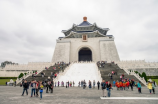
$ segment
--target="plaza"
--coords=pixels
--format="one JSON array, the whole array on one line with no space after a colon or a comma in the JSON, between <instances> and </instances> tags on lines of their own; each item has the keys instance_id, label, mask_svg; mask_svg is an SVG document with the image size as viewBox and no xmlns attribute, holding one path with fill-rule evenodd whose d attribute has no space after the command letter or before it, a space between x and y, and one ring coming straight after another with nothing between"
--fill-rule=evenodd
<instances>
[{"instance_id":1,"label":"plaza","mask_svg":"<svg viewBox=\"0 0 158 104\"><path fill-rule=\"evenodd\" d=\"M23 89L23 88L18 86L14 87L10 86L0 86L0 104L111 104L109 103L116 104L157 104L158 100L158 95L157 90L158 92L158 87L156 87L156 93L154 94L149 94L149 92L147 88L146 87L142 87L142 94L139 94L136 87L133 92L129 89L128 91L117 91L115 86L111 92L111 97L104 97L107 99L103 99L99 98L102 97L102 92L101 88L99 91L97 88L93 89L89 89L87 88L84 90L83 88L75 87L66 88L64 87L54 87L54 89L53 93L46 93L45 89L44 91L42 100L39 100L39 97L34 97L30 98L30 94L31 90L29 87L28 93L28 97L25 92L24 96L21 96ZM157 98L155 99L140 99L145 97L150 98ZM123 99L129 97L133 98L135 99ZM111 98L115 98L115 99L113 99ZM118 99L116 99L116 98L120 98Z\"/></svg>"}]
</instances>

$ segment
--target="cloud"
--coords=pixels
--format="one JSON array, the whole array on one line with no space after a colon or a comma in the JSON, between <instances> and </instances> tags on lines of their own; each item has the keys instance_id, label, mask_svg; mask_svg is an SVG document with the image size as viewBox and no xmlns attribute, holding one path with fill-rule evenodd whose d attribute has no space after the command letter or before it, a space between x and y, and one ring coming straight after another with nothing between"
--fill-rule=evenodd
<instances>
[{"instance_id":1,"label":"cloud","mask_svg":"<svg viewBox=\"0 0 158 104\"><path fill-rule=\"evenodd\" d=\"M90 23L96 22L98 26L105 28L110 28L110 31L106 34L114 35L115 39L115 43L117 47L119 55L121 60L127 60L144 59L147 61L158 61L157 55L158 49L158 44L157 40L158 36L158 0L135 0L137 1L125 0L118 1L116 0L79 0L46 0L48 1L40 0L5 0L1 0L0 3L0 50L0 62L7 60L20 63L26 63L32 61L51 61L57 38L65 36L60 30L65 30L71 28L73 23L78 24L82 23L82 17L87 16Z\"/></svg>"}]
</instances>

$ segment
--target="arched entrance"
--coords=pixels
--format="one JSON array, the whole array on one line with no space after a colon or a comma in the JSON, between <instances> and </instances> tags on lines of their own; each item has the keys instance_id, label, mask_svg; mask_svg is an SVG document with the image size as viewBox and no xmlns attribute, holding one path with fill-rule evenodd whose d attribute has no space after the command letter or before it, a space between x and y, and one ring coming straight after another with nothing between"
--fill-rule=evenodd
<instances>
[{"instance_id":1,"label":"arched entrance","mask_svg":"<svg viewBox=\"0 0 158 104\"><path fill-rule=\"evenodd\" d=\"M92 61L92 52L89 48L83 47L85 48L81 48L78 53L78 54L79 59L78 57L79 61Z\"/></svg>"}]
</instances>

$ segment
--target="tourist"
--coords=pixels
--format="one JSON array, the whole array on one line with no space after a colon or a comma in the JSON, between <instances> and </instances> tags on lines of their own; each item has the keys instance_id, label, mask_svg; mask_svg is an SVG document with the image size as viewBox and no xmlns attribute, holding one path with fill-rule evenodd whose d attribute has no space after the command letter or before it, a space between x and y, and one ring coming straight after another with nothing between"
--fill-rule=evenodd
<instances>
[{"instance_id":1,"label":"tourist","mask_svg":"<svg viewBox=\"0 0 158 104\"><path fill-rule=\"evenodd\" d=\"M115 83L116 83L114 79L113 83L113 87L115 87Z\"/></svg>"},{"instance_id":2,"label":"tourist","mask_svg":"<svg viewBox=\"0 0 158 104\"><path fill-rule=\"evenodd\" d=\"M120 88L120 84L118 80L117 80L116 84L115 84L117 88L118 91Z\"/></svg>"},{"instance_id":3,"label":"tourist","mask_svg":"<svg viewBox=\"0 0 158 104\"><path fill-rule=\"evenodd\" d=\"M95 88L95 79L93 82L93 88Z\"/></svg>"},{"instance_id":4,"label":"tourist","mask_svg":"<svg viewBox=\"0 0 158 104\"><path fill-rule=\"evenodd\" d=\"M37 81L36 84L36 95L38 98L38 92L40 88L40 82Z\"/></svg>"},{"instance_id":5,"label":"tourist","mask_svg":"<svg viewBox=\"0 0 158 104\"><path fill-rule=\"evenodd\" d=\"M73 88L75 84L73 80Z\"/></svg>"},{"instance_id":6,"label":"tourist","mask_svg":"<svg viewBox=\"0 0 158 104\"><path fill-rule=\"evenodd\" d=\"M36 81L32 81L31 84L31 89L32 87L31 92L31 98L34 92L34 97L35 95L36 83Z\"/></svg>"},{"instance_id":7,"label":"tourist","mask_svg":"<svg viewBox=\"0 0 158 104\"><path fill-rule=\"evenodd\" d=\"M130 84L128 80L126 82L126 90L130 89L129 88L129 86Z\"/></svg>"},{"instance_id":8,"label":"tourist","mask_svg":"<svg viewBox=\"0 0 158 104\"><path fill-rule=\"evenodd\" d=\"M123 82L123 88L125 91L126 84L125 79Z\"/></svg>"},{"instance_id":9,"label":"tourist","mask_svg":"<svg viewBox=\"0 0 158 104\"><path fill-rule=\"evenodd\" d=\"M151 95L152 85L152 81L148 81L147 87L148 87L150 93Z\"/></svg>"},{"instance_id":10,"label":"tourist","mask_svg":"<svg viewBox=\"0 0 158 104\"><path fill-rule=\"evenodd\" d=\"M111 77L112 80L113 75L112 77L112 73L110 77Z\"/></svg>"},{"instance_id":11,"label":"tourist","mask_svg":"<svg viewBox=\"0 0 158 104\"><path fill-rule=\"evenodd\" d=\"M58 88L60 83L58 80Z\"/></svg>"},{"instance_id":12,"label":"tourist","mask_svg":"<svg viewBox=\"0 0 158 104\"><path fill-rule=\"evenodd\" d=\"M40 81L40 101L42 99L43 87L42 83Z\"/></svg>"},{"instance_id":13,"label":"tourist","mask_svg":"<svg viewBox=\"0 0 158 104\"><path fill-rule=\"evenodd\" d=\"M27 96L28 95L28 91L27 90L29 85L28 84L26 80L25 79L23 86L23 92L21 96L23 96L25 91L26 91Z\"/></svg>"},{"instance_id":14,"label":"tourist","mask_svg":"<svg viewBox=\"0 0 158 104\"><path fill-rule=\"evenodd\" d=\"M140 92L141 94L141 84L140 80L137 84L139 94Z\"/></svg>"},{"instance_id":15,"label":"tourist","mask_svg":"<svg viewBox=\"0 0 158 104\"><path fill-rule=\"evenodd\" d=\"M123 90L123 85L122 81L119 82L120 90Z\"/></svg>"},{"instance_id":16,"label":"tourist","mask_svg":"<svg viewBox=\"0 0 158 104\"><path fill-rule=\"evenodd\" d=\"M72 82L70 80L70 87L72 87Z\"/></svg>"},{"instance_id":17,"label":"tourist","mask_svg":"<svg viewBox=\"0 0 158 104\"><path fill-rule=\"evenodd\" d=\"M107 87L104 79L101 84L103 93L103 97L106 97L106 87Z\"/></svg>"},{"instance_id":18,"label":"tourist","mask_svg":"<svg viewBox=\"0 0 158 104\"><path fill-rule=\"evenodd\" d=\"M85 79L83 82L83 89L85 89L86 85Z\"/></svg>"},{"instance_id":19,"label":"tourist","mask_svg":"<svg viewBox=\"0 0 158 104\"><path fill-rule=\"evenodd\" d=\"M89 79L89 89L91 89L91 81Z\"/></svg>"},{"instance_id":20,"label":"tourist","mask_svg":"<svg viewBox=\"0 0 158 104\"><path fill-rule=\"evenodd\" d=\"M48 80L46 83L46 93L48 93L49 84L50 84Z\"/></svg>"},{"instance_id":21,"label":"tourist","mask_svg":"<svg viewBox=\"0 0 158 104\"><path fill-rule=\"evenodd\" d=\"M152 85L152 89L154 95L155 93L155 85L153 81Z\"/></svg>"},{"instance_id":22,"label":"tourist","mask_svg":"<svg viewBox=\"0 0 158 104\"><path fill-rule=\"evenodd\" d=\"M69 80L68 82L68 89L69 87Z\"/></svg>"},{"instance_id":23,"label":"tourist","mask_svg":"<svg viewBox=\"0 0 158 104\"><path fill-rule=\"evenodd\" d=\"M98 91L99 90L100 84L99 80L97 83L98 87Z\"/></svg>"},{"instance_id":24,"label":"tourist","mask_svg":"<svg viewBox=\"0 0 158 104\"><path fill-rule=\"evenodd\" d=\"M51 92L52 94L53 92L53 81L49 81L49 88Z\"/></svg>"},{"instance_id":25,"label":"tourist","mask_svg":"<svg viewBox=\"0 0 158 104\"><path fill-rule=\"evenodd\" d=\"M130 86L132 91L133 91L134 81L132 80L130 80Z\"/></svg>"},{"instance_id":26,"label":"tourist","mask_svg":"<svg viewBox=\"0 0 158 104\"><path fill-rule=\"evenodd\" d=\"M16 87L16 80L14 83L14 87Z\"/></svg>"},{"instance_id":27,"label":"tourist","mask_svg":"<svg viewBox=\"0 0 158 104\"><path fill-rule=\"evenodd\" d=\"M124 74L122 74L122 78L124 79Z\"/></svg>"},{"instance_id":28,"label":"tourist","mask_svg":"<svg viewBox=\"0 0 158 104\"><path fill-rule=\"evenodd\" d=\"M79 80L78 87L80 87L80 82Z\"/></svg>"},{"instance_id":29,"label":"tourist","mask_svg":"<svg viewBox=\"0 0 158 104\"><path fill-rule=\"evenodd\" d=\"M81 81L81 87L83 87L83 81Z\"/></svg>"},{"instance_id":30,"label":"tourist","mask_svg":"<svg viewBox=\"0 0 158 104\"><path fill-rule=\"evenodd\" d=\"M110 94L111 90L111 86L110 81L108 81L107 88L108 93L108 97L110 97L111 93Z\"/></svg>"}]
</instances>

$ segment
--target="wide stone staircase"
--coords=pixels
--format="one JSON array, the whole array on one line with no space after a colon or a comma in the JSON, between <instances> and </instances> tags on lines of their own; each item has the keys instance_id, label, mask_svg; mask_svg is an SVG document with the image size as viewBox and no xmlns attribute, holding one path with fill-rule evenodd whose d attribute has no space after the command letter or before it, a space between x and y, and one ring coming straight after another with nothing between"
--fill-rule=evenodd
<instances>
[{"instance_id":1,"label":"wide stone staircase","mask_svg":"<svg viewBox=\"0 0 158 104\"><path fill-rule=\"evenodd\" d=\"M112 83L115 79L115 81L119 80L118 81L120 80L120 77L123 73L124 74L124 78L130 79L134 79L134 81L140 81L133 75L128 75L123 69L119 68L120 67L116 64L111 63L107 63L104 65L104 69L103 67L98 67L98 68L100 71L102 79L104 79L106 81L110 81ZM109 72L111 75L112 71L116 72L117 74L118 75L113 75L112 78L111 80L111 77L108 76ZM142 82L141 85L144 85Z\"/></svg>"},{"instance_id":2,"label":"wide stone staircase","mask_svg":"<svg viewBox=\"0 0 158 104\"><path fill-rule=\"evenodd\" d=\"M24 80L30 81L34 80L39 81L43 81L47 79L49 78L47 77L51 77L51 72L54 73L56 73L63 72L68 65L68 64L61 65L55 64L57 65L50 66L46 71L46 69L42 71L41 72L36 75L35 76L35 77L30 76ZM44 77L41 76L41 74L42 72L45 73ZM52 69L55 67L56 67L56 70ZM20 83L17 84L20 85Z\"/></svg>"}]
</instances>

